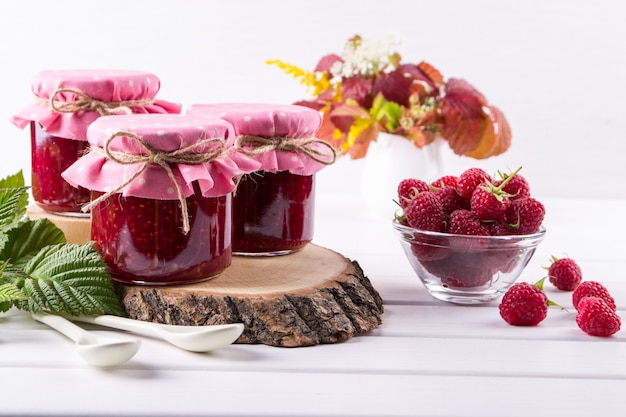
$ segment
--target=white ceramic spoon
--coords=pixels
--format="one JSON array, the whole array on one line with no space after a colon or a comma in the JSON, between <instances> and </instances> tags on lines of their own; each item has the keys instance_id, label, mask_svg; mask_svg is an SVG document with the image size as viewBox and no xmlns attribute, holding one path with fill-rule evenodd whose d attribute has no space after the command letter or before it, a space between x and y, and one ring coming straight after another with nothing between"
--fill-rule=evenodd
<instances>
[{"instance_id":1,"label":"white ceramic spoon","mask_svg":"<svg viewBox=\"0 0 626 417\"><path fill-rule=\"evenodd\" d=\"M119 365L124 363L134 356L140 347L141 340L137 339L116 339L108 337L97 336L85 330L63 317L57 315L33 313L32 317L36 320L45 324L58 331L74 341L78 352L85 361L92 365L100 367L110 367Z\"/></svg>"},{"instance_id":2,"label":"white ceramic spoon","mask_svg":"<svg viewBox=\"0 0 626 417\"><path fill-rule=\"evenodd\" d=\"M208 352L231 344L238 339L244 329L244 325L240 323L217 325L197 326L171 325L144 321L109 315L102 315L93 317L69 317L70 319L128 331L142 335L162 339L181 349L194 352Z\"/></svg>"}]
</instances>

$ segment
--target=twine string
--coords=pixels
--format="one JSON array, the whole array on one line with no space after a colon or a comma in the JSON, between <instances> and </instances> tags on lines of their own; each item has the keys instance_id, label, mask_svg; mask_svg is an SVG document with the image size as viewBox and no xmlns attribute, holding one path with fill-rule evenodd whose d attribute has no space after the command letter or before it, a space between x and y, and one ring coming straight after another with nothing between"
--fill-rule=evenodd
<instances>
[{"instance_id":1,"label":"twine string","mask_svg":"<svg viewBox=\"0 0 626 417\"><path fill-rule=\"evenodd\" d=\"M130 107L135 106L150 105L154 103L154 99L123 100L121 101L102 101L94 98L77 89L71 88L63 88L61 87L53 92L49 99L41 101L49 104L51 110L60 113L74 113L81 110L90 111L94 111L102 116L119 114L121 113L130 114L134 113ZM63 101L57 100L57 96L63 93L71 93L77 96L76 100L70 101Z\"/></svg>"},{"instance_id":2,"label":"twine string","mask_svg":"<svg viewBox=\"0 0 626 417\"><path fill-rule=\"evenodd\" d=\"M131 183L138 177L151 165L155 164L163 168L174 185L181 205L181 215L183 223L183 231L186 235L190 231L189 212L183 190L172 169L171 164L180 164L197 165L210 162L223 156L225 152L225 140L220 138L203 139L185 147L169 152L155 150L139 136L133 133L120 131L109 136L105 142L102 148L94 147L90 150L103 154L109 159L119 164L126 165L142 164L140 168L132 175L120 184L100 196L81 208L82 212L87 212ZM130 138L140 143L147 153L135 154L111 150L110 145L113 140L121 136ZM203 152L193 152L194 150L211 143L218 143L220 147Z\"/></svg>"},{"instance_id":3,"label":"twine string","mask_svg":"<svg viewBox=\"0 0 626 417\"><path fill-rule=\"evenodd\" d=\"M337 155L336 150L327 142L323 140L315 138L290 138L275 136L270 137L249 135L241 135L236 138L235 143L236 150L250 156L260 155L272 151L300 152L317 162L326 165L330 165L335 162ZM318 149L313 145L319 144L327 149ZM250 149L243 149L247 147Z\"/></svg>"}]
</instances>

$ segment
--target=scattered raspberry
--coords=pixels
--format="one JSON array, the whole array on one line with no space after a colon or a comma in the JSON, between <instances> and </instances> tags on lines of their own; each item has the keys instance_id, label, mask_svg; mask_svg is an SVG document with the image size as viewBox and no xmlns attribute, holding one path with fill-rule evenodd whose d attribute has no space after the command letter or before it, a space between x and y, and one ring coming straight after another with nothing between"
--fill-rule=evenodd
<instances>
[{"instance_id":1,"label":"scattered raspberry","mask_svg":"<svg viewBox=\"0 0 626 417\"><path fill-rule=\"evenodd\" d=\"M549 281L557 288L564 291L572 291L582 282L582 271L578 264L572 258L561 258L559 259L553 256L551 265L548 269L548 273Z\"/></svg>"},{"instance_id":2,"label":"scattered raspberry","mask_svg":"<svg viewBox=\"0 0 626 417\"><path fill-rule=\"evenodd\" d=\"M582 298L578 304L578 311L576 317L576 322L581 330L592 336L607 337L612 335L619 331L621 326L621 319L616 313L602 298L598 297L589 296Z\"/></svg>"},{"instance_id":3,"label":"scattered raspberry","mask_svg":"<svg viewBox=\"0 0 626 417\"><path fill-rule=\"evenodd\" d=\"M469 202L473 193L477 186L488 181L491 181L491 176L483 170L479 168L469 168L460 174L457 181L457 188L459 193L465 200Z\"/></svg>"},{"instance_id":4,"label":"scattered raspberry","mask_svg":"<svg viewBox=\"0 0 626 417\"><path fill-rule=\"evenodd\" d=\"M507 323L517 326L533 326L537 325L546 318L548 310L549 301L542 288L543 283L543 279L535 284L524 282L514 283L504 295L499 306L500 315Z\"/></svg>"},{"instance_id":5,"label":"scattered raspberry","mask_svg":"<svg viewBox=\"0 0 626 417\"><path fill-rule=\"evenodd\" d=\"M443 230L446 218L441 202L437 196L431 191L427 191L418 193L405 210L405 216L410 227L422 230L439 232Z\"/></svg>"},{"instance_id":6,"label":"scattered raspberry","mask_svg":"<svg viewBox=\"0 0 626 417\"><path fill-rule=\"evenodd\" d=\"M535 233L539 231L545 216L546 211L544 205L536 199L531 197L512 200L511 204L506 213L506 221L512 228L516 230L516 234L523 235Z\"/></svg>"},{"instance_id":7,"label":"scattered raspberry","mask_svg":"<svg viewBox=\"0 0 626 417\"><path fill-rule=\"evenodd\" d=\"M408 178L400 182L397 188L398 202L403 209L407 207L413 199L419 192L426 191L430 190L429 184L422 180L412 178Z\"/></svg>"},{"instance_id":8,"label":"scattered raspberry","mask_svg":"<svg viewBox=\"0 0 626 417\"><path fill-rule=\"evenodd\" d=\"M581 300L585 297L597 297L602 298L611 309L616 310L616 304L613 298L606 287L600 283L596 281L582 281L577 287L572 294L572 301L574 308L578 309L578 306Z\"/></svg>"}]
</instances>

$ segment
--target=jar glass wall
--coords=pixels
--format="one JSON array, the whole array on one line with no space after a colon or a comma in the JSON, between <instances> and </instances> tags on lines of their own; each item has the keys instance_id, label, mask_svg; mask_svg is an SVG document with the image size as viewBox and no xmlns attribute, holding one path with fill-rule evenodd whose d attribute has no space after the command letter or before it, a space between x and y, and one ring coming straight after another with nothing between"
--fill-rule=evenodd
<instances>
[{"instance_id":1,"label":"jar glass wall","mask_svg":"<svg viewBox=\"0 0 626 417\"><path fill-rule=\"evenodd\" d=\"M233 197L233 251L235 255L252 256L268 256L288 254L300 250L312 240L314 224L315 184L314 175L296 175L284 170L276 173L261 171L244 176L239 183Z\"/></svg>"},{"instance_id":2,"label":"jar glass wall","mask_svg":"<svg viewBox=\"0 0 626 417\"><path fill-rule=\"evenodd\" d=\"M38 122L30 122L31 134L31 151L32 193L35 203L46 211L77 216L89 216L81 212L81 207L90 201L90 191L81 187L74 187L64 180L61 175L63 171L71 165L87 151L88 143L84 141L64 138L51 135L44 131Z\"/></svg>"},{"instance_id":3,"label":"jar glass wall","mask_svg":"<svg viewBox=\"0 0 626 417\"><path fill-rule=\"evenodd\" d=\"M162 200L134 197L126 197L116 194L108 198L92 209L92 227L91 236L109 268L112 278L117 281L130 284L163 285L185 284L207 280L217 276L231 264L232 256L231 234L232 202L230 194L218 197L203 197L197 185L195 194L186 198L189 214L190 230L186 235L182 229L180 201L176 200ZM97 198L103 193L93 192L92 198Z\"/></svg>"}]
</instances>

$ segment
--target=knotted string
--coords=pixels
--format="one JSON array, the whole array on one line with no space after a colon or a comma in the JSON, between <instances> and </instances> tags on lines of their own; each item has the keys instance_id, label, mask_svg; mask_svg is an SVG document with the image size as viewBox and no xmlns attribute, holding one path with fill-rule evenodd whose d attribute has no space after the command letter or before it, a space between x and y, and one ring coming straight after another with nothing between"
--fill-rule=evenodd
<instances>
[{"instance_id":1,"label":"knotted string","mask_svg":"<svg viewBox=\"0 0 626 417\"><path fill-rule=\"evenodd\" d=\"M118 113L133 114L131 106L150 105L154 103L154 99L125 100L119 101L102 101L94 98L77 89L69 88L57 88L48 100L38 100L49 104L51 110L60 113L73 113L81 110L90 111L94 111L98 113L102 116L120 114ZM77 99L72 101L62 101L56 100L57 96L62 93L71 93L76 95Z\"/></svg>"},{"instance_id":2,"label":"knotted string","mask_svg":"<svg viewBox=\"0 0 626 417\"><path fill-rule=\"evenodd\" d=\"M188 209L183 191L172 169L170 164L180 164L197 165L210 162L223 156L225 152L225 139L217 138L200 140L188 146L170 152L158 151L145 142L140 136L130 132L116 132L108 137L103 148L96 147L91 150L102 154L114 162L125 165L143 164L140 169L119 185L82 207L81 211L86 212L128 185L138 177L152 164L160 165L166 172L176 189L182 212L183 231L186 235L190 229ZM147 153L143 154L135 154L110 150L110 144L115 138L121 136L131 138L141 144ZM219 143L220 147L204 152L190 152L210 143Z\"/></svg>"},{"instance_id":3,"label":"knotted string","mask_svg":"<svg viewBox=\"0 0 626 417\"><path fill-rule=\"evenodd\" d=\"M300 152L317 162L326 165L330 165L335 162L337 155L336 150L326 141L315 138L290 138L275 136L271 137L248 135L241 135L236 138L235 143L235 149L249 156L254 156L264 154L270 151L277 151ZM315 144L320 144L327 148L328 151L317 149L313 146ZM243 149L244 145L253 149Z\"/></svg>"}]
</instances>

